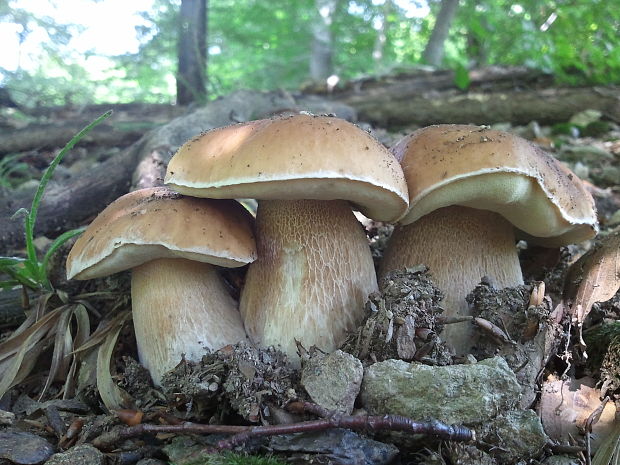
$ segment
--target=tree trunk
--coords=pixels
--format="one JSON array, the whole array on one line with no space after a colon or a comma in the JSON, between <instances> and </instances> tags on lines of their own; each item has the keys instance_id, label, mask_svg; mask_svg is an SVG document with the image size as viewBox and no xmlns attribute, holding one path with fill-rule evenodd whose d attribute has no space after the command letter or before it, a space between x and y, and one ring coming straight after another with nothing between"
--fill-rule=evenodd
<instances>
[{"instance_id":1,"label":"tree trunk","mask_svg":"<svg viewBox=\"0 0 620 465\"><path fill-rule=\"evenodd\" d=\"M437 67L441 65L444 53L444 44L449 32L451 24L457 11L459 0L442 0L440 10L437 16L435 25L428 42L423 53L423 60L430 65Z\"/></svg>"},{"instance_id":2,"label":"tree trunk","mask_svg":"<svg viewBox=\"0 0 620 465\"><path fill-rule=\"evenodd\" d=\"M384 51L387 35L388 23L387 25L388 18L392 10L392 0L386 0L381 9L381 20L380 25L377 31L377 37L376 37L373 49L373 59L375 63L375 68L378 72L383 63Z\"/></svg>"},{"instance_id":3,"label":"tree trunk","mask_svg":"<svg viewBox=\"0 0 620 465\"><path fill-rule=\"evenodd\" d=\"M331 25L337 2L337 0L315 0L315 5L317 12L312 28L312 38L310 64L310 72L311 80L315 82L323 82L333 73L332 52L332 36Z\"/></svg>"},{"instance_id":4,"label":"tree trunk","mask_svg":"<svg viewBox=\"0 0 620 465\"><path fill-rule=\"evenodd\" d=\"M207 0L182 0L181 5L179 22L180 26L178 44L177 103L183 106L193 102L205 103L207 94L206 89L206 35L207 13Z\"/></svg>"}]
</instances>

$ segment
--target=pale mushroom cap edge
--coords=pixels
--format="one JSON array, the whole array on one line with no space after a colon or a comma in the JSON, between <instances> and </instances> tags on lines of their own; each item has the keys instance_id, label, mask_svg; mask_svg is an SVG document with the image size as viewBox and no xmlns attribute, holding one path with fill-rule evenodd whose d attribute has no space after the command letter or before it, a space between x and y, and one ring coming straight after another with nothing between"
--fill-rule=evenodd
<instances>
[{"instance_id":1,"label":"pale mushroom cap edge","mask_svg":"<svg viewBox=\"0 0 620 465\"><path fill-rule=\"evenodd\" d=\"M417 130L397 143L391 150L401 164L409 186L410 208L400 223L409 224L436 209L452 205L457 205L493 211L505 217L530 241L548 246L556 246L579 242L594 237L598 230L596 211L593 199L581 181L568 168L537 146L518 136L484 127L465 125L437 125Z\"/></svg>"},{"instance_id":2,"label":"pale mushroom cap edge","mask_svg":"<svg viewBox=\"0 0 620 465\"><path fill-rule=\"evenodd\" d=\"M300 200L304 199L325 200L349 200L367 216L376 220L395 221L406 212L408 205L407 187L401 167L390 152L367 132L344 120L334 117L300 114L292 116L253 121L211 130L189 141L182 146L169 163L165 183L175 190L187 195L215 198L253 198L261 200Z\"/></svg>"},{"instance_id":3,"label":"pale mushroom cap edge","mask_svg":"<svg viewBox=\"0 0 620 465\"><path fill-rule=\"evenodd\" d=\"M256 259L256 250L251 215L238 202L231 200L210 200L185 197L164 187L156 187L134 191L119 198L103 210L76 241L67 259L67 275L69 279L89 279L106 276L134 267L158 258L184 258L226 267L240 267Z\"/></svg>"}]
</instances>

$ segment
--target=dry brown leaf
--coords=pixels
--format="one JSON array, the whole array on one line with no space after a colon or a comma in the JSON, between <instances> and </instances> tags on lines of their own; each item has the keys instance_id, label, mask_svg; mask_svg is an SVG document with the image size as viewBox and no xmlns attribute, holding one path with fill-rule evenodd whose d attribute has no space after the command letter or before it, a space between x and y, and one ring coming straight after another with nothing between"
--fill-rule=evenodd
<instances>
[{"instance_id":1,"label":"dry brown leaf","mask_svg":"<svg viewBox=\"0 0 620 465\"><path fill-rule=\"evenodd\" d=\"M88 351L88 350L101 345L106 339L111 331L116 330L119 324L123 325L128 316L127 312L119 312L113 319L101 322L98 328L80 345L76 344L77 348L73 352L78 353Z\"/></svg>"},{"instance_id":2,"label":"dry brown leaf","mask_svg":"<svg viewBox=\"0 0 620 465\"><path fill-rule=\"evenodd\" d=\"M595 384L592 379L583 378L578 380L571 379L565 381L551 377L543 384L539 410L540 416L546 433L554 440L567 443L571 437L577 437L586 426L586 422L590 416L600 405L600 391L590 386ZM598 421L592 425L591 439L593 450L597 450L605 439L611 434L616 410L614 403L609 401L600 413Z\"/></svg>"},{"instance_id":3,"label":"dry brown leaf","mask_svg":"<svg viewBox=\"0 0 620 465\"><path fill-rule=\"evenodd\" d=\"M75 305L67 305L65 310L59 319L55 329L56 334L54 342L54 348L50 368L45 385L39 396L39 401L41 401L48 389L57 378L66 379L70 368L71 361L75 356L71 354L73 347L73 337L71 333L71 322L76 312L83 310L82 314L87 310L80 304Z\"/></svg>"},{"instance_id":4,"label":"dry brown leaf","mask_svg":"<svg viewBox=\"0 0 620 465\"><path fill-rule=\"evenodd\" d=\"M594 456L592 461L592 465L620 465L620 419L616 419L613 431L601 445L599 449Z\"/></svg>"},{"instance_id":5,"label":"dry brown leaf","mask_svg":"<svg viewBox=\"0 0 620 465\"><path fill-rule=\"evenodd\" d=\"M27 365L32 368L41 349L43 344L47 343L46 339L54 330L59 319L65 310L65 305L50 312L35 323L29 328L23 331L16 336L13 336L0 345L0 398L4 395L10 387L19 382L19 378L18 374L25 374L22 365L25 359Z\"/></svg>"},{"instance_id":6,"label":"dry brown leaf","mask_svg":"<svg viewBox=\"0 0 620 465\"><path fill-rule=\"evenodd\" d=\"M113 410L132 407L133 402L131 396L117 385L113 378L110 368L111 361L118 336L125 322L130 316L130 312L122 312L122 318L114 318L117 322L116 326L112 330L107 332L105 339L98 350L96 375L98 391L103 402L107 409L111 411Z\"/></svg>"},{"instance_id":7,"label":"dry brown leaf","mask_svg":"<svg viewBox=\"0 0 620 465\"><path fill-rule=\"evenodd\" d=\"M572 317L580 326L590 311L594 303L607 301L613 297L620 288L620 230L604 238L592 249L571 266L567 280L565 292L565 300L570 302L570 311Z\"/></svg>"}]
</instances>

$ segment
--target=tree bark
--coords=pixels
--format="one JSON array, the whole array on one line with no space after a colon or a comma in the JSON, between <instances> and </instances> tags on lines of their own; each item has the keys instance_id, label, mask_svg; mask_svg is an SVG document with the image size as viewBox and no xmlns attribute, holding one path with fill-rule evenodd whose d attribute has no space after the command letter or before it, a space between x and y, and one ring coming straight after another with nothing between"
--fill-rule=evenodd
<instances>
[{"instance_id":1,"label":"tree bark","mask_svg":"<svg viewBox=\"0 0 620 465\"><path fill-rule=\"evenodd\" d=\"M451 24L458 8L459 0L442 0L440 10L437 16L433 30L423 53L423 60L428 64L436 67L440 66L443 60L444 50L444 45L445 41L448 36Z\"/></svg>"},{"instance_id":2,"label":"tree bark","mask_svg":"<svg viewBox=\"0 0 620 465\"><path fill-rule=\"evenodd\" d=\"M380 21L380 26L377 32L377 36L373 48L373 59L375 63L375 69L378 71L383 63L385 45L387 38L388 22L388 18L393 8L392 1L394 0L386 0L381 9Z\"/></svg>"},{"instance_id":3,"label":"tree bark","mask_svg":"<svg viewBox=\"0 0 620 465\"><path fill-rule=\"evenodd\" d=\"M0 133L0 159L4 154L24 152L32 150L51 149L64 146L74 135L87 125L87 120L80 121L58 122L48 124L32 124L22 129L8 131ZM126 130L117 128L111 124L101 124L82 139L84 145L124 146L130 144L137 140L144 134L145 126L130 128Z\"/></svg>"},{"instance_id":4,"label":"tree bark","mask_svg":"<svg viewBox=\"0 0 620 465\"><path fill-rule=\"evenodd\" d=\"M178 51L177 100L178 105L185 105L195 102L205 103L207 98L206 85L206 68L207 64L206 45L207 0L182 0L180 9Z\"/></svg>"},{"instance_id":5,"label":"tree bark","mask_svg":"<svg viewBox=\"0 0 620 465\"><path fill-rule=\"evenodd\" d=\"M315 0L316 15L312 27L312 38L310 64L310 76L312 81L317 82L324 82L333 72L332 54L333 52L331 24L333 15L337 4L337 0Z\"/></svg>"}]
</instances>

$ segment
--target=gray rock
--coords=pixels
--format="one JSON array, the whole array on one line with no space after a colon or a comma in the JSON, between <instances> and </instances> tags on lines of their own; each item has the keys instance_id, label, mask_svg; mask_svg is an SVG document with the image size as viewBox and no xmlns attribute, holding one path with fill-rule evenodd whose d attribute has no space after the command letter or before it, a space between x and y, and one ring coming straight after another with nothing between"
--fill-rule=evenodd
<instances>
[{"instance_id":1,"label":"gray rock","mask_svg":"<svg viewBox=\"0 0 620 465\"><path fill-rule=\"evenodd\" d=\"M582 463L577 457L571 456L560 455L558 456L554 456L546 458L543 462L544 465L579 465Z\"/></svg>"},{"instance_id":2,"label":"gray rock","mask_svg":"<svg viewBox=\"0 0 620 465\"><path fill-rule=\"evenodd\" d=\"M474 424L486 421L498 415L501 411L510 410L518 404L521 389L514 374L510 369L503 358L495 357L472 365L429 366L397 360L389 360L371 365L365 372L361 392L361 402L371 414L397 414L407 416L417 420L424 420L432 418L451 424Z\"/></svg>"},{"instance_id":3,"label":"gray rock","mask_svg":"<svg viewBox=\"0 0 620 465\"><path fill-rule=\"evenodd\" d=\"M334 429L325 431L272 437L269 443L269 448L277 451L296 452L318 454L312 458L312 463L329 463L335 465L384 465L390 463L398 452L398 448L393 445L380 442L370 439L348 430L342 429Z\"/></svg>"},{"instance_id":4,"label":"gray rock","mask_svg":"<svg viewBox=\"0 0 620 465\"><path fill-rule=\"evenodd\" d=\"M304 364L301 379L301 383L315 403L327 409L347 414L352 412L355 400L359 392L363 376L363 367L361 361L349 354L338 350L328 355L323 354L317 351Z\"/></svg>"},{"instance_id":5,"label":"gray rock","mask_svg":"<svg viewBox=\"0 0 620 465\"><path fill-rule=\"evenodd\" d=\"M15 464L22 465L30 465L42 463L46 460L53 454L54 450L53 446L44 439L31 433L5 430L0 433L0 461L6 459Z\"/></svg>"},{"instance_id":6,"label":"gray rock","mask_svg":"<svg viewBox=\"0 0 620 465\"><path fill-rule=\"evenodd\" d=\"M549 439L545 433L541 422L536 412L529 410L515 410L501 415L485 425L479 433L484 442L491 443L498 446L492 449L490 453L497 458L500 463L514 463L523 459L536 458L542 451Z\"/></svg>"},{"instance_id":7,"label":"gray rock","mask_svg":"<svg viewBox=\"0 0 620 465\"><path fill-rule=\"evenodd\" d=\"M46 463L46 465L104 465L106 460L104 454L94 447L88 444L81 444L66 451L66 452L54 454Z\"/></svg>"},{"instance_id":8,"label":"gray rock","mask_svg":"<svg viewBox=\"0 0 620 465\"><path fill-rule=\"evenodd\" d=\"M152 458L144 458L146 459L142 459L137 462L136 461L136 465L168 465L168 462L164 462L164 461Z\"/></svg>"}]
</instances>

